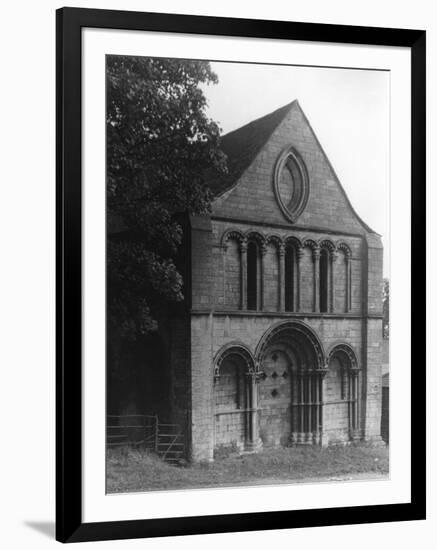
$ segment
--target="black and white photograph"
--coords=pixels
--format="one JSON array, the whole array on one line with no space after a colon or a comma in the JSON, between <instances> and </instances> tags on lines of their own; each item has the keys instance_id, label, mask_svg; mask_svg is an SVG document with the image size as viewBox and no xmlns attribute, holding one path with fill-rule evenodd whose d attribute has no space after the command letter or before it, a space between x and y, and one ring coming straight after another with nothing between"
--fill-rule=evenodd
<instances>
[{"instance_id":1,"label":"black and white photograph","mask_svg":"<svg viewBox=\"0 0 437 550\"><path fill-rule=\"evenodd\" d=\"M119 55L106 55L106 492L120 493L286 484L368 482L389 478L390 400L390 236L389 179L390 167L390 71L380 70Z\"/></svg>"},{"instance_id":2,"label":"black and white photograph","mask_svg":"<svg viewBox=\"0 0 437 550\"><path fill-rule=\"evenodd\" d=\"M437 84L437 22L430 2L311 0L307 2L170 0L76 0L73 7L51 0L42 3L27 1L4 4L2 35L2 271L2 314L1 549L50 550L62 544L83 543L83 548L160 550L287 549L353 550L430 548L437 535L437 499L433 491L437 413L434 332L437 306L435 249L437 156L434 152Z\"/></svg>"}]
</instances>

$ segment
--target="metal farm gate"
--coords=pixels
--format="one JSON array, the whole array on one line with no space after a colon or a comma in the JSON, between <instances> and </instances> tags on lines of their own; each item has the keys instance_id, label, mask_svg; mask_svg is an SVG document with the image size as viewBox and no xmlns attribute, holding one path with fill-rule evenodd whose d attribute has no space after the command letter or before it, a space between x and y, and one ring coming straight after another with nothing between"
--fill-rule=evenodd
<instances>
[{"instance_id":1,"label":"metal farm gate","mask_svg":"<svg viewBox=\"0 0 437 550\"><path fill-rule=\"evenodd\" d=\"M185 458L185 451L186 447L185 436L178 424L160 423L157 415L107 415L106 436L107 448L127 446L134 446L148 449L157 454L162 459L171 464L176 464Z\"/></svg>"}]
</instances>

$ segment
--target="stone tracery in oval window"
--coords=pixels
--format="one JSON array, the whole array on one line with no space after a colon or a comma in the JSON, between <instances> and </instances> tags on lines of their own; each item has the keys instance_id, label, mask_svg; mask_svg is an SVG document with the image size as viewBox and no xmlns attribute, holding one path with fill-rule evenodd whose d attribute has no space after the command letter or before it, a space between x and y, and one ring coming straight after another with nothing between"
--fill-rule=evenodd
<instances>
[{"instance_id":1,"label":"stone tracery in oval window","mask_svg":"<svg viewBox=\"0 0 437 550\"><path fill-rule=\"evenodd\" d=\"M283 213L288 220L294 223L302 213L306 205L309 194L309 180L307 170L302 158L294 147L287 147L280 155L276 164L274 178L274 190L277 201Z\"/></svg>"}]
</instances>

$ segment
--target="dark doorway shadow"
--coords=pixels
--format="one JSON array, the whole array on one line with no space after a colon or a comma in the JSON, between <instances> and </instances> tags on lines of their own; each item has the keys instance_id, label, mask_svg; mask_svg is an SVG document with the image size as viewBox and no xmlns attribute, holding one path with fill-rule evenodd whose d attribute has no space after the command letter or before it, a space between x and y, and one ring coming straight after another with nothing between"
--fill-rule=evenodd
<instances>
[{"instance_id":1,"label":"dark doorway shadow","mask_svg":"<svg viewBox=\"0 0 437 550\"><path fill-rule=\"evenodd\" d=\"M55 522L47 522L27 521L23 522L26 526L31 528L50 538L55 538Z\"/></svg>"}]
</instances>

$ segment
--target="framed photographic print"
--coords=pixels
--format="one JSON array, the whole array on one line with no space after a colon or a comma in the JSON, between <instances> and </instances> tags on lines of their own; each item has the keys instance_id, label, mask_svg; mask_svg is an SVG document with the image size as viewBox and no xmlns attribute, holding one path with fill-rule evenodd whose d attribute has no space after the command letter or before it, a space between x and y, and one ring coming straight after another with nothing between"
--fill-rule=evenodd
<instances>
[{"instance_id":1,"label":"framed photographic print","mask_svg":"<svg viewBox=\"0 0 437 550\"><path fill-rule=\"evenodd\" d=\"M64 542L425 519L425 31L66 8L57 11L57 539Z\"/></svg>"}]
</instances>

